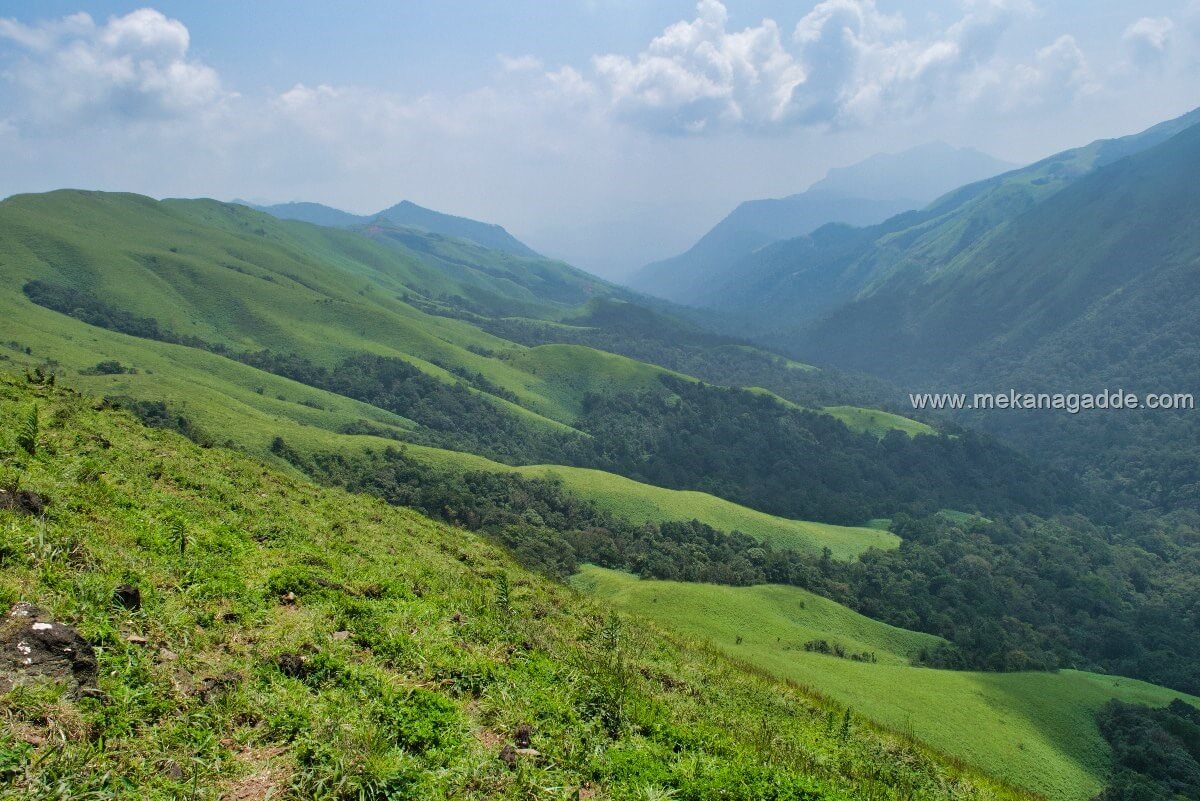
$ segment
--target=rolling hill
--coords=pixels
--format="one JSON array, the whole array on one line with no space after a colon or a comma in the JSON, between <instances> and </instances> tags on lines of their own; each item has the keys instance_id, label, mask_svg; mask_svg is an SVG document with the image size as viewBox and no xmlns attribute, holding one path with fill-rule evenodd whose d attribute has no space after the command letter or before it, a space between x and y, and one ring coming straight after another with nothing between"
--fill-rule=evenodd
<instances>
[{"instance_id":1,"label":"rolling hill","mask_svg":"<svg viewBox=\"0 0 1200 801\"><path fill-rule=\"evenodd\" d=\"M1200 253L1194 227L1196 166L1200 147L1200 110L1137 134L1067 151L1016 171L953 191L923 210L903 214L874 227L827 226L805 237L768 245L740 263L727 284L710 299L734 332L759 339L807 361L875 374L915 391L1086 393L1122 390L1143 396L1162 393L1195 395L1196 274ZM999 436L1054 466L1087 476L1093 487L1127 507L1166 510L1195 508L1200 474L1181 443L1194 441L1198 431L1188 411L1147 411L1076 414L1016 411L959 412L955 419Z\"/></svg>"},{"instance_id":2,"label":"rolling hill","mask_svg":"<svg viewBox=\"0 0 1200 801\"><path fill-rule=\"evenodd\" d=\"M200 425L264 453L274 418L283 417L336 434L370 435L478 454L513 464L563 463L609 470L645 483L705 492L782 517L852 525L922 500L917 484L946 485L927 501L940 506L1043 505L1046 487L1064 487L1056 477L1038 481L1024 469L1011 471L1030 486L998 489L982 472L986 461L1013 455L981 454L955 439L930 436L888 446L878 435L884 428L860 434L827 415L799 410L770 397L718 392L684 374L587 346L556 344L524 346L490 332L513 306L551 325L604 296L619 297L619 290L557 262L516 257L447 238L376 226L356 232L281 220L243 207L207 201L157 201L132 195L66 191L11 198L0 204L0 266L6 279L4 340L38 348L30 362L67 364L76 374L127 354L126 368L97 378L130 397L192 403ZM755 419L748 431L776 427L795 440L793 477L811 497L786 486L778 464L755 467L776 473L776 485L763 492L729 464L719 480L692 459L665 471L652 462L648 473L626 418L647 404L657 404L657 429L637 435L658 449L678 446L690 418L715 413L696 406L718 400ZM926 476L906 473L914 459L932 459L935 450L944 467ZM304 385L268 397L265 373ZM360 422L346 420L346 398L374 407ZM694 444L715 450L725 428L711 428ZM153 372L135 355L143 348L155 352ZM212 390L200 396L177 390L200 382ZM251 405L246 427L233 422L244 403ZM762 460L765 454L746 440L745 458ZM846 469L862 476L859 488L839 478ZM239 402L231 406L218 400L225 388ZM325 404L317 390L335 393L342 399ZM324 418L324 407L343 409L340 417ZM820 469L828 461L846 463L835 470ZM199 363L215 362L195 377Z\"/></svg>"},{"instance_id":3,"label":"rolling hill","mask_svg":"<svg viewBox=\"0 0 1200 801\"><path fill-rule=\"evenodd\" d=\"M1178 697L1195 704L1195 698L1131 679L1076 671L1048 673L986 673L937 670L912 666L909 661L923 649L935 647L937 638L888 626L866 618L821 597L793 587L765 586L742 588L647 580L588 566L571 583L595 599L650 619L666 628L713 644L717 651L776 676L816 690L897 731L908 732L975 767L1057 801L1085 801L1104 788L1110 769L1108 748L1094 721L1094 713L1110 698L1162 707ZM843 649L845 656L823 652L818 643Z\"/></svg>"},{"instance_id":4,"label":"rolling hill","mask_svg":"<svg viewBox=\"0 0 1200 801\"><path fill-rule=\"evenodd\" d=\"M732 584L782 581L836 595L851 591L839 572L905 558L896 535L865 524L872 518L928 515L947 507L994 516L1069 510L1086 503L1074 482L969 432L943 433L920 422L839 400L836 376L705 331L638 304L624 292L556 262L498 253L461 240L385 224L343 230L282 220L239 206L203 200L156 201L133 195L65 191L0 202L0 359L46 393L52 380L109 399L93 406L123 405L155 424L182 430L209 447L230 446L323 482L361 489L481 533L528 565L559 576L586 560L660 576L709 577ZM578 335L583 341L538 341L546 329ZM702 367L705 381L677 367Z\"/></svg>"},{"instance_id":5,"label":"rolling hill","mask_svg":"<svg viewBox=\"0 0 1200 801\"><path fill-rule=\"evenodd\" d=\"M553 797L630 798L658 792L688 799L827 801L862 795L897 801L914 792L938 801L1022 801L1028 797L854 716L843 734L826 726L843 708L803 690L748 672L711 651L663 636L516 565L502 550L474 535L366 497L323 488L226 449L200 447L172 433L146 429L126 414L98 408L98 399L0 374L0 599L6 614L0 632L1 798L353 798L365 801L404 798L519 799L555 788ZM7 423L34 418L31 435Z\"/></svg>"}]
</instances>

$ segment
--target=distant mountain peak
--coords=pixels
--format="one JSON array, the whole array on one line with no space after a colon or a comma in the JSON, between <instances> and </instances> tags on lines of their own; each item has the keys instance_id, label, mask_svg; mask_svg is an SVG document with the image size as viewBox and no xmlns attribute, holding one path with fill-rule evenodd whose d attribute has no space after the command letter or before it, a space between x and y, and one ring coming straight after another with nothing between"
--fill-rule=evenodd
<instances>
[{"instance_id":1,"label":"distant mountain peak","mask_svg":"<svg viewBox=\"0 0 1200 801\"><path fill-rule=\"evenodd\" d=\"M396 204L371 215L357 215L315 202L297 201L271 205L245 204L281 219L295 220L332 227L349 227L373 223L383 220L396 225L417 228L428 232L467 240L486 248L523 257L539 257L538 253L508 233L502 226L435 211L405 199Z\"/></svg>"},{"instance_id":2,"label":"distant mountain peak","mask_svg":"<svg viewBox=\"0 0 1200 801\"><path fill-rule=\"evenodd\" d=\"M832 169L804 192L780 198L743 201L684 254L643 267L630 279L633 288L678 302L689 303L699 302L714 286L726 283L731 270L745 257L772 243L805 235L832 222L859 226L876 224L896 214L922 206L957 187L1010 170L1013 165L969 148L958 148L938 141L895 153L877 154L855 164Z\"/></svg>"},{"instance_id":3,"label":"distant mountain peak","mask_svg":"<svg viewBox=\"0 0 1200 801\"><path fill-rule=\"evenodd\" d=\"M824 177L809 187L808 192L827 192L873 200L916 200L923 204L961 185L1014 169L1019 165L1006 162L969 147L958 147L936 140L895 153L878 153L849 166L830 168Z\"/></svg>"}]
</instances>

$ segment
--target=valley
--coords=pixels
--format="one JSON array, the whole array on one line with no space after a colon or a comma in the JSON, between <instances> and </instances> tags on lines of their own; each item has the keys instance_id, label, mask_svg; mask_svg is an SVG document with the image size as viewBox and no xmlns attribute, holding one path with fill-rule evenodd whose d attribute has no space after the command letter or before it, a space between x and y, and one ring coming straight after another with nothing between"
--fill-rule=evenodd
<instances>
[{"instance_id":1,"label":"valley","mask_svg":"<svg viewBox=\"0 0 1200 801\"><path fill-rule=\"evenodd\" d=\"M1095 712L1110 699L1159 707L1179 697L1194 705L1199 699L1135 680L1079 671L997 673L941 670L913 666L912 661L921 650L936 647L937 638L881 624L797 587L765 586L742 588L648 580L589 566L572 579L572 584L592 597L651 620L664 628L706 641L734 659L816 691L896 731L925 742L975 768L1051 799L1090 799L1104 787L1109 768L1108 748L1094 725ZM823 641L845 650L846 657L805 649Z\"/></svg>"},{"instance_id":2,"label":"valley","mask_svg":"<svg viewBox=\"0 0 1200 801\"><path fill-rule=\"evenodd\" d=\"M723 3L706 1L632 57L592 54L586 69L504 48L486 50L492 84L454 99L439 89L406 100L367 81L425 60L475 61L413 47L422 19L386 44L405 58L357 73L355 88L328 85L317 67L263 104L219 79L180 22L149 8L99 21L85 12L44 24L0 17L0 147L21 177L0 208L0 799L425 801L439 798L580 801L1174 801L1200 798L1200 433L1194 410L1061 414L913 408L910 392L1199 392L1200 109L1113 132L1081 117L1044 142L1013 144L1014 161L939 140L969 139L970 119L918 123L940 91L991 97L988 121L1050 113L994 95L1002 76L1069 82L1105 98L1074 37L1061 35L1023 66L991 61L1000 28L1043 25L999 4L972 4L940 40L900 39L905 16L864 3L820 3L785 33L773 20L735 31ZM567 241L604 228L601 210L637 237L579 245L629 280L627 287L538 252L511 233L542 228ZM1178 43L1185 24L1144 17L1125 28L1110 71L1126 78ZM733 209L679 255L658 261L670 229L705 230L682 209L717 208ZM182 150L145 132L195 105L207 108L170 135L206 134ZM295 156L346 136L354 141L326 164ZM25 176L26 153L71 142L62 152ZM291 70L281 51L254 45L277 62L264 87ZM397 199L496 215L502 225ZM260 196L256 183L286 203L208 198ZM498 168L487 152L522 147ZM46 95L10 115L7 100ZM547 132L576 116L570 137ZM241 115L262 127L233 134ZM94 144L71 139L93 125Z\"/></svg>"}]
</instances>

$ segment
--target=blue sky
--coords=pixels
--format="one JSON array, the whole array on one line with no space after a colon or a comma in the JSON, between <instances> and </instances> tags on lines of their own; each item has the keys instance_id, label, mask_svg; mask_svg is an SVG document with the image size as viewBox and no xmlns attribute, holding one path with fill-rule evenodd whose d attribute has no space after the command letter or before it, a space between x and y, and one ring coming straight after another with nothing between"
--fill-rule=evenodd
<instances>
[{"instance_id":1,"label":"blue sky","mask_svg":"<svg viewBox=\"0 0 1200 801\"><path fill-rule=\"evenodd\" d=\"M1195 0L1056 2L1033 0L646 2L627 0L480 3L312 2L230 2L88 3L45 0L0 5L0 194L75 186L179 196L321 201L362 213L405 199L503 224L537 246L604 269L665 256L687 244L742 199L798 192L830 168L937 139L1020 163L1099 137L1131 132L1200 105L1200 4Z\"/></svg>"}]
</instances>

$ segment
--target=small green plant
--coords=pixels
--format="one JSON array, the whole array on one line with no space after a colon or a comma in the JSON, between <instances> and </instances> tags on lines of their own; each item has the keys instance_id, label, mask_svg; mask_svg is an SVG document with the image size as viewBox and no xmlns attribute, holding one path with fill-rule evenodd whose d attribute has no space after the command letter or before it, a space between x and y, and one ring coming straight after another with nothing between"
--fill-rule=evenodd
<instances>
[{"instance_id":1,"label":"small green plant","mask_svg":"<svg viewBox=\"0 0 1200 801\"><path fill-rule=\"evenodd\" d=\"M181 515L173 515L167 521L167 526L171 541L177 545L181 556L185 556L189 541L189 532L186 522Z\"/></svg>"},{"instance_id":2,"label":"small green plant","mask_svg":"<svg viewBox=\"0 0 1200 801\"><path fill-rule=\"evenodd\" d=\"M35 404L21 424L17 433L17 444L31 456L36 456L40 431L39 407Z\"/></svg>"},{"instance_id":3,"label":"small green plant","mask_svg":"<svg viewBox=\"0 0 1200 801\"><path fill-rule=\"evenodd\" d=\"M497 605L501 613L507 617L511 611L511 591L509 579L506 573L501 573L497 579Z\"/></svg>"},{"instance_id":4,"label":"small green plant","mask_svg":"<svg viewBox=\"0 0 1200 801\"><path fill-rule=\"evenodd\" d=\"M608 735L614 738L619 737L625 725L627 701L633 690L634 670L630 665L629 642L620 619L615 614L608 617L592 638L593 652L588 668L596 690L593 700L593 706Z\"/></svg>"}]
</instances>

